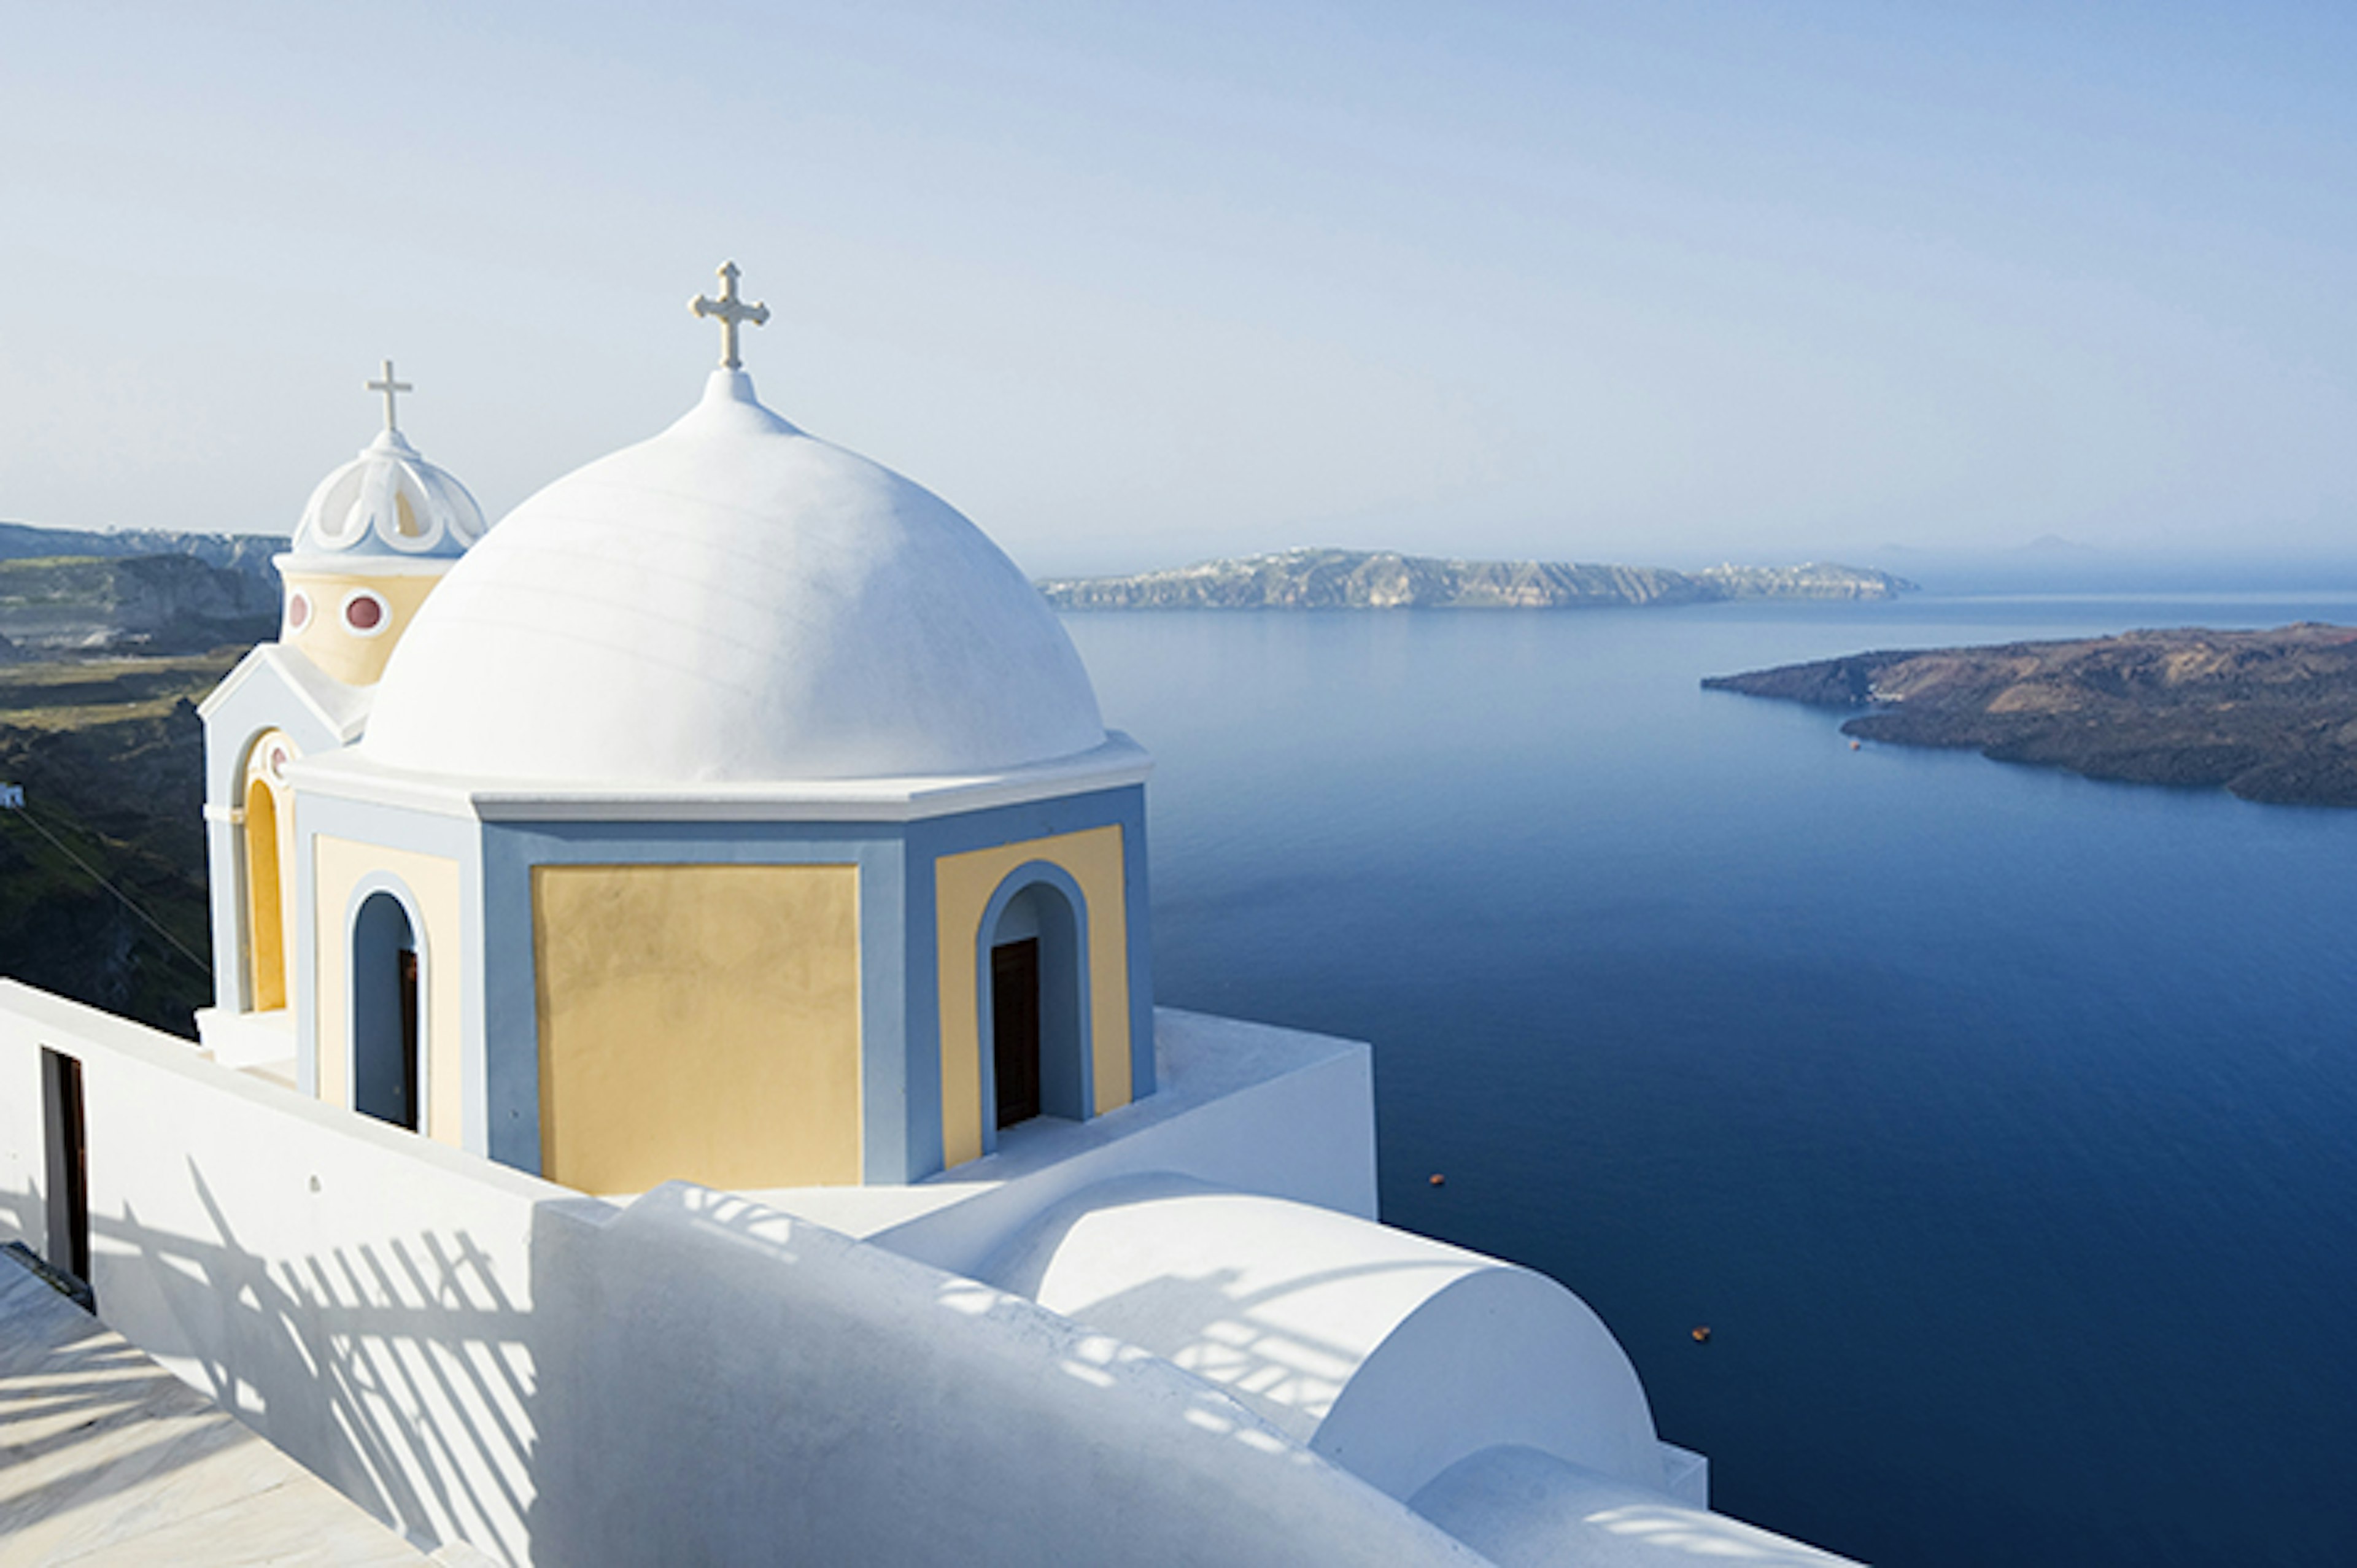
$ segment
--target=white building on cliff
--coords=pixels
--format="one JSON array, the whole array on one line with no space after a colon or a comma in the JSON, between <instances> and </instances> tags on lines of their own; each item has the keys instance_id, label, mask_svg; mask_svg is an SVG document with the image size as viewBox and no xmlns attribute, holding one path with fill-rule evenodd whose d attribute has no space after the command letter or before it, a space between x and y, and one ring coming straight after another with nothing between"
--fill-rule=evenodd
<instances>
[{"instance_id":1,"label":"white building on cliff","mask_svg":"<svg viewBox=\"0 0 2357 1568\"><path fill-rule=\"evenodd\" d=\"M1537 1273L1380 1225L1366 1047L1153 1006L1144 750L1103 724L1088 677L1059 622L1008 559L940 498L772 414L740 367L732 267L715 300L726 349L699 402L668 430L554 482L490 530L469 496L397 431L388 364L386 431L313 493L284 567L286 618L203 706L218 993L199 1048L17 985L0 986L0 1230L89 1278L104 1320L414 1542L464 1542L510 1563L1769 1563L1833 1560L1707 1511L1704 1461L1660 1441L1630 1362L1578 1299Z\"/></svg>"}]
</instances>

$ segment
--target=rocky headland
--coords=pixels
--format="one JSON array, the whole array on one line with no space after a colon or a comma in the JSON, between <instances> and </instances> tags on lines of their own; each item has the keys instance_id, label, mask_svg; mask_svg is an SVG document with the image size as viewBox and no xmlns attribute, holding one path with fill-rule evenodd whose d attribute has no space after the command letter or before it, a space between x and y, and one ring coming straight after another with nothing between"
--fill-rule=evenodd
<instances>
[{"instance_id":1,"label":"rocky headland","mask_svg":"<svg viewBox=\"0 0 2357 1568\"><path fill-rule=\"evenodd\" d=\"M2057 767L2094 779L2227 789L2243 799L2276 803L2357 806L2357 628L2305 623L2267 631L2153 630L2091 639L1927 650L1880 651L1704 680L1704 687L1863 712L1842 725L1844 735L1910 746L1971 747L1998 760Z\"/></svg>"},{"instance_id":2,"label":"rocky headland","mask_svg":"<svg viewBox=\"0 0 2357 1568\"><path fill-rule=\"evenodd\" d=\"M1691 574L1652 567L1566 563L1464 561L1343 549L1303 549L1125 575L1041 580L1037 585L1052 605L1066 609L1239 609L1560 608L1695 604L1739 599L1887 599L1917 585L1879 571L1822 564L1786 567L1717 566Z\"/></svg>"},{"instance_id":3,"label":"rocky headland","mask_svg":"<svg viewBox=\"0 0 2357 1568\"><path fill-rule=\"evenodd\" d=\"M281 591L271 557L288 547L285 537L172 532L160 530L75 531L0 522L0 661L31 653L182 653L253 642L274 632Z\"/></svg>"}]
</instances>

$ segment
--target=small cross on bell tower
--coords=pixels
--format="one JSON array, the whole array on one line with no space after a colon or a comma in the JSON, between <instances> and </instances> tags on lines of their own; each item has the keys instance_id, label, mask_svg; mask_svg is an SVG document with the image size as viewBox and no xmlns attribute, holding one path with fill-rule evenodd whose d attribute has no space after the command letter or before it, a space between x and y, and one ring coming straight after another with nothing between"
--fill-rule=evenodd
<instances>
[{"instance_id":1,"label":"small cross on bell tower","mask_svg":"<svg viewBox=\"0 0 2357 1568\"><path fill-rule=\"evenodd\" d=\"M397 393L414 391L413 384L395 380L393 362L388 359L382 361L382 371L381 379L366 382L366 390L382 392L384 399L385 412L385 428L389 431L397 431L395 399Z\"/></svg>"},{"instance_id":2,"label":"small cross on bell tower","mask_svg":"<svg viewBox=\"0 0 2357 1568\"><path fill-rule=\"evenodd\" d=\"M740 323L765 324L770 315L765 303L741 301L737 294L738 268L733 261L724 263L716 271L723 285L717 301L698 294L689 306L694 316L718 319L722 328L721 367L733 371L741 370L738 338Z\"/></svg>"}]
</instances>

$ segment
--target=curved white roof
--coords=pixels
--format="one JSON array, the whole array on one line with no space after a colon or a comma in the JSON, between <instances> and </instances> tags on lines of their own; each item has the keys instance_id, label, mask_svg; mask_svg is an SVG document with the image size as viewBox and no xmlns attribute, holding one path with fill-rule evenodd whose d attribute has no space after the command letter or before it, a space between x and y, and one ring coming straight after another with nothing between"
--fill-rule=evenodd
<instances>
[{"instance_id":1,"label":"curved white roof","mask_svg":"<svg viewBox=\"0 0 2357 1568\"><path fill-rule=\"evenodd\" d=\"M1148 1351L1218 1385L1275 1427L1402 1499L1470 1453L1516 1444L1659 1492L1666 1477L1644 1391L1620 1345L1582 1301L1544 1275L1351 1215L1278 1197L1222 1190L1183 1176L1160 1172L1084 1187L1007 1243L976 1277Z\"/></svg>"},{"instance_id":2,"label":"curved white roof","mask_svg":"<svg viewBox=\"0 0 2357 1568\"><path fill-rule=\"evenodd\" d=\"M694 410L661 435L590 464L530 498L451 569L393 652L361 752L391 768L463 777L635 786L975 775L1068 757L1106 743L1092 684L1060 623L1018 569L972 523L931 492L876 464L806 435L759 405L744 373L720 370Z\"/></svg>"},{"instance_id":3,"label":"curved white roof","mask_svg":"<svg viewBox=\"0 0 2357 1568\"><path fill-rule=\"evenodd\" d=\"M328 475L310 495L292 540L291 563L299 570L368 569L388 559L446 559L462 554L488 532L484 515L469 491L448 472L423 458L396 428L388 427L353 459Z\"/></svg>"}]
</instances>

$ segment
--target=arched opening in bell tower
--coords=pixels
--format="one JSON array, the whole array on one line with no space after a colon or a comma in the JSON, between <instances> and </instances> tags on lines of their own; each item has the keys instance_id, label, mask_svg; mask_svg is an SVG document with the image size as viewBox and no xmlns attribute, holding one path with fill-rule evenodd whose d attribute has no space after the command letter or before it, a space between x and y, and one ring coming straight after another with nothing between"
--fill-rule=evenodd
<instances>
[{"instance_id":1,"label":"arched opening in bell tower","mask_svg":"<svg viewBox=\"0 0 2357 1568\"><path fill-rule=\"evenodd\" d=\"M351 927L350 990L353 1107L361 1112L414 1132L422 1126L421 1050L421 972L415 928L401 899L381 889L365 897Z\"/></svg>"},{"instance_id":2,"label":"arched opening in bell tower","mask_svg":"<svg viewBox=\"0 0 2357 1568\"><path fill-rule=\"evenodd\" d=\"M244 891L245 961L248 1010L259 1012L281 1009L287 1005L285 864L292 838L287 802L281 795L284 770L294 756L292 744L281 731L265 731L250 744L243 771L239 846Z\"/></svg>"},{"instance_id":3,"label":"arched opening in bell tower","mask_svg":"<svg viewBox=\"0 0 2357 1568\"><path fill-rule=\"evenodd\" d=\"M256 776L248 782L243 808L251 1004L253 1011L269 1011L285 1006L285 987L281 873L278 852L278 814L275 792L265 779Z\"/></svg>"},{"instance_id":4,"label":"arched opening in bell tower","mask_svg":"<svg viewBox=\"0 0 2357 1568\"><path fill-rule=\"evenodd\" d=\"M991 1075L995 1128L1003 1129L1044 1114L1076 1121L1086 1119L1089 1098L1083 952L1083 915L1071 894L1043 875L993 901L1000 907L987 929L984 978L988 991L982 1012L989 1036L985 1055Z\"/></svg>"}]
</instances>

